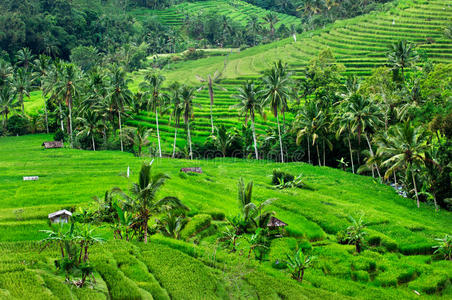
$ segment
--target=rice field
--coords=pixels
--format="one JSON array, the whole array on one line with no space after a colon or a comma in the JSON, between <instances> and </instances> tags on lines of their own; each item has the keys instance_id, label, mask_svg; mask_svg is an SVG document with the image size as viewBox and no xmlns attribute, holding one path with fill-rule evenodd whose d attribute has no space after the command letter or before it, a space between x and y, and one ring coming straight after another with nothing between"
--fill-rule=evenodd
<instances>
[{"instance_id":1,"label":"rice field","mask_svg":"<svg viewBox=\"0 0 452 300\"><path fill-rule=\"evenodd\" d=\"M20 137L0 138L0 252L0 299L13 299L25 297L32 299L203 299L223 298L346 299L350 297L361 299L419 298L412 290L418 291L423 298L446 299L452 297L452 262L432 260L431 253L436 238L452 233L451 219L452 213L445 211L435 213L433 208L423 204L419 210L413 201L400 197L392 188L378 183L371 178L352 174L325 167L316 167L301 163L278 164L273 162L224 159L199 161L156 159L154 165L155 171L169 174L171 178L160 194L178 196L190 209L190 216L194 216L182 236L190 242L190 236L197 235L198 244L170 239L155 234L148 245L112 240L112 232L107 224L97 232L108 241L92 249L96 283L94 288L77 288L64 284L64 276L53 271L53 260L58 257L58 250L50 247L41 252L37 241L44 237L40 230L47 229L47 214L62 208L87 208L93 205L92 196L102 196L106 190L116 186L126 189L137 178L141 162L150 158L134 158L131 154L109 151L92 152L66 148L62 149L44 150L40 146L43 141L51 139L49 135L32 135ZM217 248L210 231L219 232L224 224L204 217L215 211L234 217L239 211L236 198L237 180L241 177L255 182L254 196L257 203L269 198L278 198L271 207L280 219L289 224L287 228L288 237L273 240L268 260L259 263ZM285 259L285 253L291 253L298 243L318 256L314 267L308 270L302 285L290 279L287 269L275 269L275 262ZM352 245L341 245L336 242L336 233L349 225L348 216L364 212L368 228L368 249L357 257ZM270 186L272 170L277 168L295 174L303 174L304 181L311 189L274 190ZM196 176L180 176L180 167L202 167L203 174ZM197 234L195 220L213 222L206 231ZM39 181L23 182L22 176L39 176ZM247 240L242 240L237 247L247 252ZM122 176L130 165L131 178Z\"/></svg>"}]
</instances>

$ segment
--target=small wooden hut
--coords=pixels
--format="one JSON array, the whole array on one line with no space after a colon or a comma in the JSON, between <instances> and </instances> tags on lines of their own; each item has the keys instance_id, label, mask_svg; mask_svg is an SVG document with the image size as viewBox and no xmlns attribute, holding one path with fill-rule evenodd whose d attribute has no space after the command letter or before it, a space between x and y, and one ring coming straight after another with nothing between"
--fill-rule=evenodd
<instances>
[{"instance_id":1,"label":"small wooden hut","mask_svg":"<svg viewBox=\"0 0 452 300\"><path fill-rule=\"evenodd\" d=\"M52 223L68 223L69 219L72 215L73 214L69 211L63 209L53 213L49 214L48 217Z\"/></svg>"},{"instance_id":2,"label":"small wooden hut","mask_svg":"<svg viewBox=\"0 0 452 300\"><path fill-rule=\"evenodd\" d=\"M267 227L271 230L275 230L284 229L284 228L289 225L284 222L273 216L268 220Z\"/></svg>"},{"instance_id":3,"label":"small wooden hut","mask_svg":"<svg viewBox=\"0 0 452 300\"><path fill-rule=\"evenodd\" d=\"M63 148L63 146L64 146L62 141L47 141L49 142L45 142L41 145L46 149Z\"/></svg>"},{"instance_id":4,"label":"small wooden hut","mask_svg":"<svg viewBox=\"0 0 452 300\"><path fill-rule=\"evenodd\" d=\"M202 173L202 168L200 167L194 167L192 168L182 168L181 167L180 172L187 173L197 173L202 174L203 172Z\"/></svg>"}]
</instances>

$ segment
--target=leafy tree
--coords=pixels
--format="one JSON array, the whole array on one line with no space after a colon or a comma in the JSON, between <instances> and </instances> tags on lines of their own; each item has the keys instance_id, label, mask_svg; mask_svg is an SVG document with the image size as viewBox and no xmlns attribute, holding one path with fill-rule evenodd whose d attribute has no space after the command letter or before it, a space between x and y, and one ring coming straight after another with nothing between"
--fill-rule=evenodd
<instances>
[{"instance_id":1,"label":"leafy tree","mask_svg":"<svg viewBox=\"0 0 452 300\"><path fill-rule=\"evenodd\" d=\"M137 128L126 131L125 129L124 134L125 138L131 142L137 149L135 154L139 157L141 157L142 153L142 149L150 143L149 138L152 132L152 129L147 129L143 126L138 126Z\"/></svg>"},{"instance_id":2,"label":"leafy tree","mask_svg":"<svg viewBox=\"0 0 452 300\"><path fill-rule=\"evenodd\" d=\"M34 63L34 67L36 70L35 79L36 81L38 76L39 77L41 96L44 101L44 109L45 123L47 135L49 132L48 117L47 104L46 95L50 92L46 89L45 82L46 78L48 75L50 64L50 57L47 56L43 54L39 55L37 59L35 59Z\"/></svg>"},{"instance_id":3,"label":"leafy tree","mask_svg":"<svg viewBox=\"0 0 452 300\"><path fill-rule=\"evenodd\" d=\"M256 114L260 114L264 119L265 116L263 104L259 96L259 88L252 82L247 82L237 89L238 94L234 95L233 97L240 101L240 102L230 108L239 109L239 114L245 117L245 124L247 125L249 118L251 121L251 127L253 135L253 140L255 153L255 157L258 161L259 157L256 137L255 124L255 118Z\"/></svg>"},{"instance_id":4,"label":"leafy tree","mask_svg":"<svg viewBox=\"0 0 452 300\"><path fill-rule=\"evenodd\" d=\"M284 158L282 141L280 125L279 118L279 113L284 113L287 108L287 103L291 96L290 85L291 83L290 78L290 74L287 70L287 65L285 65L280 61L275 63L272 69L266 73L262 80L263 82L262 87L262 91L264 103L269 104L272 112L277 120L280 149L281 158L281 162L284 163Z\"/></svg>"},{"instance_id":5,"label":"leafy tree","mask_svg":"<svg viewBox=\"0 0 452 300\"><path fill-rule=\"evenodd\" d=\"M269 252L268 241L265 231L261 228L257 228L256 232L253 234L248 238L249 246L248 258L252 257L251 256L251 253L254 252L255 256L258 260L262 261L266 253Z\"/></svg>"},{"instance_id":6,"label":"leafy tree","mask_svg":"<svg viewBox=\"0 0 452 300\"><path fill-rule=\"evenodd\" d=\"M30 93L32 89L32 79L29 72L28 72L23 68L18 68L14 74L12 84L15 90L18 95L18 101L21 107L22 113L23 114L25 114L24 103L24 96L30 97Z\"/></svg>"},{"instance_id":7,"label":"leafy tree","mask_svg":"<svg viewBox=\"0 0 452 300\"><path fill-rule=\"evenodd\" d=\"M357 219L352 216L349 217L350 220L352 224L347 228L346 233L346 238L349 244L354 244L356 249L356 253L361 253L364 237L367 233L364 230L366 226L363 219L365 217L361 214L358 219Z\"/></svg>"},{"instance_id":8,"label":"leafy tree","mask_svg":"<svg viewBox=\"0 0 452 300\"><path fill-rule=\"evenodd\" d=\"M0 114L2 114L3 122L3 127L6 128L8 120L8 115L15 110L15 108L19 106L19 103L17 102L15 90L9 85L4 85L6 86L0 87Z\"/></svg>"},{"instance_id":9,"label":"leafy tree","mask_svg":"<svg viewBox=\"0 0 452 300\"><path fill-rule=\"evenodd\" d=\"M304 274L306 269L308 269L316 258L315 256L307 255L304 254L301 248L299 248L294 255L290 256L291 255L287 255L287 264L291 272L293 278L300 282L300 284L303 280Z\"/></svg>"},{"instance_id":10,"label":"leafy tree","mask_svg":"<svg viewBox=\"0 0 452 300\"><path fill-rule=\"evenodd\" d=\"M269 27L271 34L271 38L273 39L275 35L275 24L280 21L279 20L278 15L274 12L270 12L264 16L263 19L269 26Z\"/></svg>"},{"instance_id":11,"label":"leafy tree","mask_svg":"<svg viewBox=\"0 0 452 300\"><path fill-rule=\"evenodd\" d=\"M174 197L165 197L157 201L157 194L163 186L169 177L168 175L161 173L153 175L151 171L151 164L143 164L140 171L138 183L133 183L131 190L131 196L129 196L123 192L118 188L113 189L122 195L128 206L135 212L140 223L140 227L143 233L143 239L146 244L148 241L148 222L151 215L164 209L166 210L175 208L180 209L188 209L180 200Z\"/></svg>"}]
</instances>

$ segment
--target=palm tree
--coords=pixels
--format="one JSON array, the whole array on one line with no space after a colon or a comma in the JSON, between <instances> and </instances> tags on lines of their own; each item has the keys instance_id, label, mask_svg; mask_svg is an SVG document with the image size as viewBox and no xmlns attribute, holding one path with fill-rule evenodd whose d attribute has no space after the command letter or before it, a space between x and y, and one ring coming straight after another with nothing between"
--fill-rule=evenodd
<instances>
[{"instance_id":1,"label":"palm tree","mask_svg":"<svg viewBox=\"0 0 452 300\"><path fill-rule=\"evenodd\" d=\"M336 133L336 137L337 139L344 134L346 135L349 150L351 166L352 168L352 172L355 173L353 154L353 152L351 142L352 124L350 120L344 117L344 115L346 112L346 106L342 104L339 108L340 113L334 118L332 125L335 125L337 129ZM346 102L341 102L344 103Z\"/></svg>"},{"instance_id":2,"label":"palm tree","mask_svg":"<svg viewBox=\"0 0 452 300\"><path fill-rule=\"evenodd\" d=\"M280 125L279 120L279 112L284 113L287 107L287 103L290 98L291 93L290 88L290 74L287 70L287 65L283 65L281 61L274 64L273 68L263 77L262 91L264 102L269 104L272 112L277 120L279 138L280 146L281 158L281 162L284 163L284 158L282 141Z\"/></svg>"},{"instance_id":3,"label":"palm tree","mask_svg":"<svg viewBox=\"0 0 452 300\"><path fill-rule=\"evenodd\" d=\"M20 105L19 104L16 100L16 94L14 89L9 85L5 85L4 87L0 87L0 114L2 115L3 119L3 127L6 128L8 119L8 115L17 107Z\"/></svg>"},{"instance_id":4,"label":"palm tree","mask_svg":"<svg viewBox=\"0 0 452 300\"><path fill-rule=\"evenodd\" d=\"M69 110L69 130L71 145L72 148L73 144L73 131L72 112L74 103L73 102L74 98L79 94L81 86L82 75L81 72L75 64L68 63L62 65L61 75L58 81L56 81L54 88L57 92L56 94L62 99L64 100Z\"/></svg>"},{"instance_id":5,"label":"palm tree","mask_svg":"<svg viewBox=\"0 0 452 300\"><path fill-rule=\"evenodd\" d=\"M300 284L303 280L304 274L306 269L310 267L312 263L316 258L315 256L307 255L304 254L301 248L299 248L295 254L293 256L287 255L287 264L291 272L293 278L300 282Z\"/></svg>"},{"instance_id":6,"label":"palm tree","mask_svg":"<svg viewBox=\"0 0 452 300\"><path fill-rule=\"evenodd\" d=\"M203 78L197 75L196 74L197 79L202 83L201 87L197 90L198 92L205 88L207 88L209 93L210 101L210 108L211 128L211 132L213 135L214 131L213 113L214 97L214 87L224 90L226 90L218 84L221 78L222 74L221 72L216 71L213 75L209 74L208 74L206 78Z\"/></svg>"},{"instance_id":7,"label":"palm tree","mask_svg":"<svg viewBox=\"0 0 452 300\"><path fill-rule=\"evenodd\" d=\"M10 78L14 72L14 71L10 63L5 61L2 59L0 59L0 87L2 87L8 83L9 83Z\"/></svg>"},{"instance_id":8,"label":"palm tree","mask_svg":"<svg viewBox=\"0 0 452 300\"><path fill-rule=\"evenodd\" d=\"M83 263L87 263L89 259L89 247L97 243L100 243L104 241L104 239L100 237L95 236L93 233L96 228L91 228L91 224L83 224L81 229L78 230L76 239L77 239L80 245L79 261L79 265L82 261L82 252L83 254Z\"/></svg>"},{"instance_id":9,"label":"palm tree","mask_svg":"<svg viewBox=\"0 0 452 300\"><path fill-rule=\"evenodd\" d=\"M162 156L161 145L159 127L159 121L158 117L159 113L159 108L165 104L163 102L165 98L161 93L161 88L165 78L161 75L154 72L150 72L145 75L145 81L140 84L140 88L145 91L148 98L147 106L147 110L153 110L155 114L158 143L159 155L160 159Z\"/></svg>"},{"instance_id":10,"label":"palm tree","mask_svg":"<svg viewBox=\"0 0 452 300\"><path fill-rule=\"evenodd\" d=\"M270 12L264 16L263 19L264 21L268 23L270 30L272 39L273 37L274 39L275 29L275 24L280 21L279 20L278 15L274 12Z\"/></svg>"},{"instance_id":11,"label":"palm tree","mask_svg":"<svg viewBox=\"0 0 452 300\"><path fill-rule=\"evenodd\" d=\"M303 137L307 136L308 154L308 160L311 164L310 145L312 139L312 145L316 147L317 153L318 163L320 167L322 165L320 155L318 144L318 140L321 139L326 142L330 143L326 138L326 131L329 125L325 114L319 107L318 103L312 102L308 102L296 117L296 127L299 128L297 134L297 144L300 144Z\"/></svg>"},{"instance_id":12,"label":"palm tree","mask_svg":"<svg viewBox=\"0 0 452 300\"><path fill-rule=\"evenodd\" d=\"M274 198L268 199L259 204L258 206L252 202L253 186L253 181L250 181L246 186L243 178L240 178L238 184L238 194L239 206L241 210L242 221L241 223L246 228L241 228L242 231L245 232L247 228L253 225L257 227L265 227L269 219L275 213L270 211L265 211L265 209L277 199Z\"/></svg>"},{"instance_id":13,"label":"palm tree","mask_svg":"<svg viewBox=\"0 0 452 300\"><path fill-rule=\"evenodd\" d=\"M56 88L61 79L64 65L59 59L55 59L51 65L47 74L48 75L40 79L43 80L43 84L44 98L50 93L49 101L54 100L58 106L59 110L60 125L61 131L64 131L64 122L63 117L62 100L63 100L58 89Z\"/></svg>"},{"instance_id":14,"label":"palm tree","mask_svg":"<svg viewBox=\"0 0 452 300\"><path fill-rule=\"evenodd\" d=\"M40 86L41 92L41 96L43 100L44 104L44 112L46 131L48 135L49 132L48 120L47 103L46 96L48 92L45 88L45 79L48 75L49 66L50 62L50 57L47 56L42 54L42 55L37 56L39 57L34 61L34 66L37 72L35 77L39 77Z\"/></svg>"},{"instance_id":15,"label":"palm tree","mask_svg":"<svg viewBox=\"0 0 452 300\"><path fill-rule=\"evenodd\" d=\"M138 126L137 128L130 132L126 132L125 137L131 142L138 148L136 155L139 157L141 156L143 147L144 147L150 143L149 139L150 135L151 137L152 129L147 129L143 126Z\"/></svg>"},{"instance_id":16,"label":"palm tree","mask_svg":"<svg viewBox=\"0 0 452 300\"><path fill-rule=\"evenodd\" d=\"M401 70L402 80L404 80L404 69L412 67L419 58L415 49L415 45L404 40L401 40L391 45L387 54L388 64L392 69L396 71Z\"/></svg>"},{"instance_id":17,"label":"palm tree","mask_svg":"<svg viewBox=\"0 0 452 300\"><path fill-rule=\"evenodd\" d=\"M357 219L351 216L349 218L352 223L347 229L346 232L348 242L355 245L357 253L361 252L362 245L364 238L364 237L367 233L363 230L366 226L363 219L363 215L360 215L359 219Z\"/></svg>"},{"instance_id":18,"label":"palm tree","mask_svg":"<svg viewBox=\"0 0 452 300\"><path fill-rule=\"evenodd\" d=\"M29 72L22 68L18 68L15 73L13 77L12 85L16 91L18 95L19 104L21 105L22 114L25 114L24 105L24 96L30 97L30 93L32 89L32 83L33 81L31 77Z\"/></svg>"},{"instance_id":19,"label":"palm tree","mask_svg":"<svg viewBox=\"0 0 452 300\"><path fill-rule=\"evenodd\" d=\"M258 161L259 158L257 144L255 128L255 117L256 113L262 115L260 116L265 117L264 112L263 104L259 97L259 88L252 82L245 82L242 87L237 88L238 94L232 96L240 101L240 102L230 108L239 109L239 114L245 117L245 124L248 125L248 119L252 120L251 121L251 127L253 135L253 139L255 152L255 157Z\"/></svg>"},{"instance_id":20,"label":"palm tree","mask_svg":"<svg viewBox=\"0 0 452 300\"><path fill-rule=\"evenodd\" d=\"M251 32L253 37L253 45L256 46L257 42L256 35L257 37L258 32L260 32L261 28L261 24L257 15L251 15L247 26L248 28Z\"/></svg>"},{"instance_id":21,"label":"palm tree","mask_svg":"<svg viewBox=\"0 0 452 300\"><path fill-rule=\"evenodd\" d=\"M171 118L174 123L175 129L173 148L172 158L176 157L175 156L177 138L177 134L180 123L180 118L182 113L181 92L181 87L179 83L175 82L170 86L171 96L171 103L173 107L171 113Z\"/></svg>"},{"instance_id":22,"label":"palm tree","mask_svg":"<svg viewBox=\"0 0 452 300\"><path fill-rule=\"evenodd\" d=\"M95 139L94 138L95 134L101 132L102 130L101 117L96 111L90 110L85 110L82 115L77 118L77 120L80 124L79 130L81 130L76 134L79 135L85 135L92 138L91 139L92 143L93 151L96 151Z\"/></svg>"},{"instance_id":23,"label":"palm tree","mask_svg":"<svg viewBox=\"0 0 452 300\"><path fill-rule=\"evenodd\" d=\"M18 51L16 56L17 64L18 65L24 68L27 73L28 71L28 69L34 58L34 56L29 48L24 48Z\"/></svg>"},{"instance_id":24,"label":"palm tree","mask_svg":"<svg viewBox=\"0 0 452 300\"><path fill-rule=\"evenodd\" d=\"M111 106L118 116L118 120L120 140L121 151L124 151L123 145L122 134L122 128L121 113L125 111L125 106L130 103L132 94L128 87L128 83L132 80L126 78L126 72L122 68L115 64L111 67L110 72L110 91L109 98Z\"/></svg>"},{"instance_id":25,"label":"palm tree","mask_svg":"<svg viewBox=\"0 0 452 300\"><path fill-rule=\"evenodd\" d=\"M184 209L189 210L186 206L182 204L180 200L174 197L165 197L159 200L156 200L157 194L163 186L169 177L168 175L161 173L152 176L151 168L151 164L143 164L140 171L138 183L133 183L131 190L132 196L128 196L118 188L113 189L122 195L125 200L137 214L138 218L140 221L144 236L144 242L148 243L148 223L149 219L152 214L160 211L164 208L171 208Z\"/></svg>"},{"instance_id":26,"label":"palm tree","mask_svg":"<svg viewBox=\"0 0 452 300\"><path fill-rule=\"evenodd\" d=\"M180 96L182 101L181 106L181 113L183 113L184 124L186 125L188 142L189 144L189 156L191 160L193 159L192 144L191 140L190 127L190 120L193 119L193 106L195 105L193 102L195 90L194 88L191 88L185 85L183 85L181 89Z\"/></svg>"},{"instance_id":27,"label":"palm tree","mask_svg":"<svg viewBox=\"0 0 452 300\"><path fill-rule=\"evenodd\" d=\"M404 169L408 172L411 172L412 181L415 193L418 209L420 205L414 171L414 168L416 164L423 165L426 160L425 152L429 149L428 140L428 134L421 126L415 127L408 122L404 123L390 128L383 138L379 139L377 154L380 154L387 158L383 161L382 165L388 167L387 171L385 173L385 178L387 178L395 171L399 169Z\"/></svg>"},{"instance_id":28,"label":"palm tree","mask_svg":"<svg viewBox=\"0 0 452 300\"><path fill-rule=\"evenodd\" d=\"M369 131L375 131L383 122L383 115L379 106L368 98L365 98L356 94L349 98L346 108L346 111L343 116L345 120L346 120L352 124L351 129L352 132L356 132L357 134L359 145L361 140L361 136L364 134L366 140L368 145L370 154L373 156L374 154L371 143L369 137ZM372 174L374 178L374 167L372 167ZM375 166L378 173L379 173L378 166Z\"/></svg>"}]
</instances>

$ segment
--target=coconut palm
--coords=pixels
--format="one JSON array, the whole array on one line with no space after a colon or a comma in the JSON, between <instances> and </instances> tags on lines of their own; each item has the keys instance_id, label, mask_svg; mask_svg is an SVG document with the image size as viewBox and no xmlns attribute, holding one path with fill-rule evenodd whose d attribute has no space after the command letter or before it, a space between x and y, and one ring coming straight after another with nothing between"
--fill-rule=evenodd
<instances>
[{"instance_id":1,"label":"coconut palm","mask_svg":"<svg viewBox=\"0 0 452 300\"><path fill-rule=\"evenodd\" d=\"M310 164L311 162L310 147L312 139L312 146L315 146L317 151L318 165L322 166L321 159L318 143L319 140L321 140L328 144L331 149L330 142L326 138L327 129L329 125L326 115L320 108L318 104L319 103L309 102L304 107L297 116L295 125L298 129L297 136L297 144L301 143L303 137L307 137L308 153L308 160Z\"/></svg>"},{"instance_id":2,"label":"coconut palm","mask_svg":"<svg viewBox=\"0 0 452 300\"><path fill-rule=\"evenodd\" d=\"M304 274L306 269L310 267L313 262L316 258L315 256L307 255L304 254L301 248L299 248L295 254L293 256L287 255L287 264L291 272L293 278L295 279L301 283L303 280Z\"/></svg>"},{"instance_id":3,"label":"coconut palm","mask_svg":"<svg viewBox=\"0 0 452 300\"><path fill-rule=\"evenodd\" d=\"M270 31L271 33L271 37L274 38L275 32L275 24L279 22L279 20L278 15L274 12L271 11L263 17L263 19L269 26Z\"/></svg>"},{"instance_id":4,"label":"coconut palm","mask_svg":"<svg viewBox=\"0 0 452 300\"><path fill-rule=\"evenodd\" d=\"M128 85L131 80L126 78L127 74L122 68L115 64L110 68L109 73L110 80L109 85L110 91L109 96L110 108L117 113L118 119L121 152L124 150L123 144L122 133L122 126L121 115L124 111L127 104L129 104L131 100L132 94L128 87Z\"/></svg>"},{"instance_id":5,"label":"coconut palm","mask_svg":"<svg viewBox=\"0 0 452 300\"><path fill-rule=\"evenodd\" d=\"M161 92L162 85L165 79L162 75L154 72L148 72L145 76L145 80L140 84L140 88L144 91L147 98L147 102L146 106L147 110L153 110L155 114L156 122L156 127L158 142L159 157L162 157L161 145L159 127L159 118L158 120L159 113L159 109L164 106L164 102L166 98Z\"/></svg>"},{"instance_id":6,"label":"coconut palm","mask_svg":"<svg viewBox=\"0 0 452 300\"><path fill-rule=\"evenodd\" d=\"M63 99L60 95L59 90L55 88L57 84L61 79L63 71L63 63L59 59L55 59L49 68L48 72L46 76L40 79L43 80L43 86L44 98L50 93L49 101L54 101L56 105L58 105L59 110L59 114L60 124L61 131L64 131L64 125L62 103Z\"/></svg>"},{"instance_id":7,"label":"coconut palm","mask_svg":"<svg viewBox=\"0 0 452 300\"><path fill-rule=\"evenodd\" d=\"M225 90L225 89L218 84L221 78L222 74L221 72L216 71L213 75L209 74L204 78L197 75L196 74L197 79L201 82L202 86L198 88L198 92L205 88L207 88L209 93L210 101L210 108L211 128L211 132L213 135L214 131L213 113L214 97L214 88Z\"/></svg>"},{"instance_id":8,"label":"coconut palm","mask_svg":"<svg viewBox=\"0 0 452 300\"><path fill-rule=\"evenodd\" d=\"M94 138L96 133L98 133L102 132L103 124L102 126L101 119L101 115L97 114L98 113L92 110L85 110L77 119L80 125L79 126L79 130L80 130L77 134L77 136L84 135L91 138L92 143L93 151L96 151L95 139Z\"/></svg>"},{"instance_id":9,"label":"coconut palm","mask_svg":"<svg viewBox=\"0 0 452 300\"><path fill-rule=\"evenodd\" d=\"M402 79L404 79L404 70L413 66L415 62L419 59L419 57L415 49L415 45L404 40L401 40L391 45L387 54L388 64L392 69L396 71L401 70Z\"/></svg>"},{"instance_id":10,"label":"coconut palm","mask_svg":"<svg viewBox=\"0 0 452 300\"><path fill-rule=\"evenodd\" d=\"M32 85L33 79L31 78L31 74L28 72L23 68L18 68L15 73L13 77L12 84L18 95L18 100L21 107L22 114L25 114L24 105L24 96L30 97L30 93L32 89Z\"/></svg>"},{"instance_id":11,"label":"coconut palm","mask_svg":"<svg viewBox=\"0 0 452 300\"><path fill-rule=\"evenodd\" d=\"M73 144L73 129L72 112L74 103L74 99L79 93L81 88L82 82L82 76L81 72L75 64L68 63L63 65L59 79L55 83L54 89L56 90L56 93L60 99L64 99L69 111L68 113L69 121L69 130L71 145L72 148Z\"/></svg>"},{"instance_id":12,"label":"coconut palm","mask_svg":"<svg viewBox=\"0 0 452 300\"><path fill-rule=\"evenodd\" d=\"M2 87L8 83L9 83L9 79L10 79L14 71L10 63L0 59L0 87Z\"/></svg>"},{"instance_id":13,"label":"coconut palm","mask_svg":"<svg viewBox=\"0 0 452 300\"><path fill-rule=\"evenodd\" d=\"M391 127L388 131L379 141L377 153L387 158L382 163L382 165L388 168L385 174L385 178L387 178L394 172L399 169L403 169L411 173L412 180L418 209L420 205L415 177L415 166L424 164L426 160L425 153L429 150L428 139L428 133L420 126L415 128L410 122L406 122L393 127Z\"/></svg>"},{"instance_id":14,"label":"coconut palm","mask_svg":"<svg viewBox=\"0 0 452 300\"><path fill-rule=\"evenodd\" d=\"M263 100L265 104L269 104L272 112L276 118L277 122L280 146L281 162L284 163L284 158L282 141L280 125L279 118L279 113L284 113L287 108L287 103L290 98L291 94L290 85L291 83L290 78L290 74L287 70L287 65L283 65L281 61L275 63L272 69L266 73L267 74L263 77L262 90Z\"/></svg>"},{"instance_id":15,"label":"coconut palm","mask_svg":"<svg viewBox=\"0 0 452 300\"><path fill-rule=\"evenodd\" d=\"M365 98L359 95L355 94L348 99L345 110L347 111L343 115L344 120L351 123L351 131L357 134L359 145L361 141L361 136L364 135L368 145L370 154L374 157L374 154L371 143L369 138L370 132L375 131L383 122L383 114L379 106L368 98ZM378 174L379 172L378 166L372 167L372 174L375 178L374 171L376 167Z\"/></svg>"},{"instance_id":16,"label":"coconut palm","mask_svg":"<svg viewBox=\"0 0 452 300\"><path fill-rule=\"evenodd\" d=\"M8 115L15 110L15 108L19 106L19 103L17 102L15 90L9 85L4 85L6 86L0 87L0 114L2 115L3 121L3 126L5 129L8 121Z\"/></svg>"},{"instance_id":17,"label":"coconut palm","mask_svg":"<svg viewBox=\"0 0 452 300\"><path fill-rule=\"evenodd\" d=\"M18 65L24 68L27 73L28 71L28 70L33 61L34 57L34 56L29 48L23 48L18 51L16 56L17 64Z\"/></svg>"},{"instance_id":18,"label":"coconut palm","mask_svg":"<svg viewBox=\"0 0 452 300\"><path fill-rule=\"evenodd\" d=\"M142 154L142 149L150 143L149 139L151 135L152 131L152 129L147 129L143 126L138 126L137 128L132 130L133 131L124 131L124 135L126 139L128 139L132 144L138 148L136 152L136 154L139 158Z\"/></svg>"},{"instance_id":19,"label":"coconut palm","mask_svg":"<svg viewBox=\"0 0 452 300\"><path fill-rule=\"evenodd\" d=\"M122 195L127 204L128 204L137 215L137 217L140 221L140 225L143 232L143 238L145 243L148 243L148 221L152 214L162 211L164 208L166 210L175 208L189 210L186 206L182 204L180 200L174 197L165 197L157 201L157 194L163 186L169 177L167 174L160 173L153 175L151 171L151 164L143 164L140 171L138 183L133 183L131 190L131 196L127 195L118 188L113 189Z\"/></svg>"},{"instance_id":20,"label":"coconut palm","mask_svg":"<svg viewBox=\"0 0 452 300\"><path fill-rule=\"evenodd\" d=\"M344 115L346 112L346 105L343 104L346 102L342 102L340 107L339 105L339 112L335 118L334 119L332 125L336 127L337 128L336 133L336 138L338 139L345 134L349 150L351 166L352 168L352 172L355 173L353 154L353 152L351 142L352 129L352 124L350 120L344 117Z\"/></svg>"},{"instance_id":21,"label":"coconut palm","mask_svg":"<svg viewBox=\"0 0 452 300\"><path fill-rule=\"evenodd\" d=\"M178 130L180 123L180 118L182 113L181 92L181 87L179 83L175 81L170 87L171 98L170 99L172 107L171 114L171 119L174 123L175 129L172 158L176 157L175 156L177 137Z\"/></svg>"},{"instance_id":22,"label":"coconut palm","mask_svg":"<svg viewBox=\"0 0 452 300\"><path fill-rule=\"evenodd\" d=\"M347 239L349 244L354 244L356 249L356 253L360 253L362 248L362 244L364 240L364 236L367 234L364 230L366 226L364 222L364 217L362 214L357 218L352 217L354 216L349 216L349 220L350 220L352 224L347 228L346 233Z\"/></svg>"},{"instance_id":23,"label":"coconut palm","mask_svg":"<svg viewBox=\"0 0 452 300\"><path fill-rule=\"evenodd\" d=\"M193 119L194 114L193 109L195 104L193 102L195 91L196 90L185 85L183 85L180 92L181 101L181 112L183 115L184 123L186 127L187 131L187 135L189 147L189 155L190 159L193 159L192 144L191 140L190 125L190 120Z\"/></svg>"},{"instance_id":24,"label":"coconut palm","mask_svg":"<svg viewBox=\"0 0 452 300\"><path fill-rule=\"evenodd\" d=\"M247 26L250 31L251 31L253 38L253 45L256 46L257 42L257 34L260 32L261 28L261 24L259 20L259 17L255 15L251 15Z\"/></svg>"},{"instance_id":25,"label":"coconut palm","mask_svg":"<svg viewBox=\"0 0 452 300\"><path fill-rule=\"evenodd\" d=\"M34 67L36 70L36 77L39 77L40 86L41 92L41 96L43 100L44 104L44 114L45 120L46 132L49 133L48 120L47 102L46 97L48 91L45 90L45 79L48 74L50 61L50 57L47 56L42 54L43 55L39 55L37 59L35 59L34 63ZM34 78L37 79L39 78Z\"/></svg>"},{"instance_id":26,"label":"coconut palm","mask_svg":"<svg viewBox=\"0 0 452 300\"><path fill-rule=\"evenodd\" d=\"M245 124L248 125L248 119L252 120L251 121L251 127L253 135L253 139L255 152L255 157L258 161L259 158L257 144L255 126L255 118L256 114L260 114L263 117L265 117L263 104L259 96L259 88L252 82L245 82L242 87L237 88L237 94L232 96L240 101L240 102L235 105L231 106L231 108L239 110L239 114L245 117Z\"/></svg>"}]
</instances>

